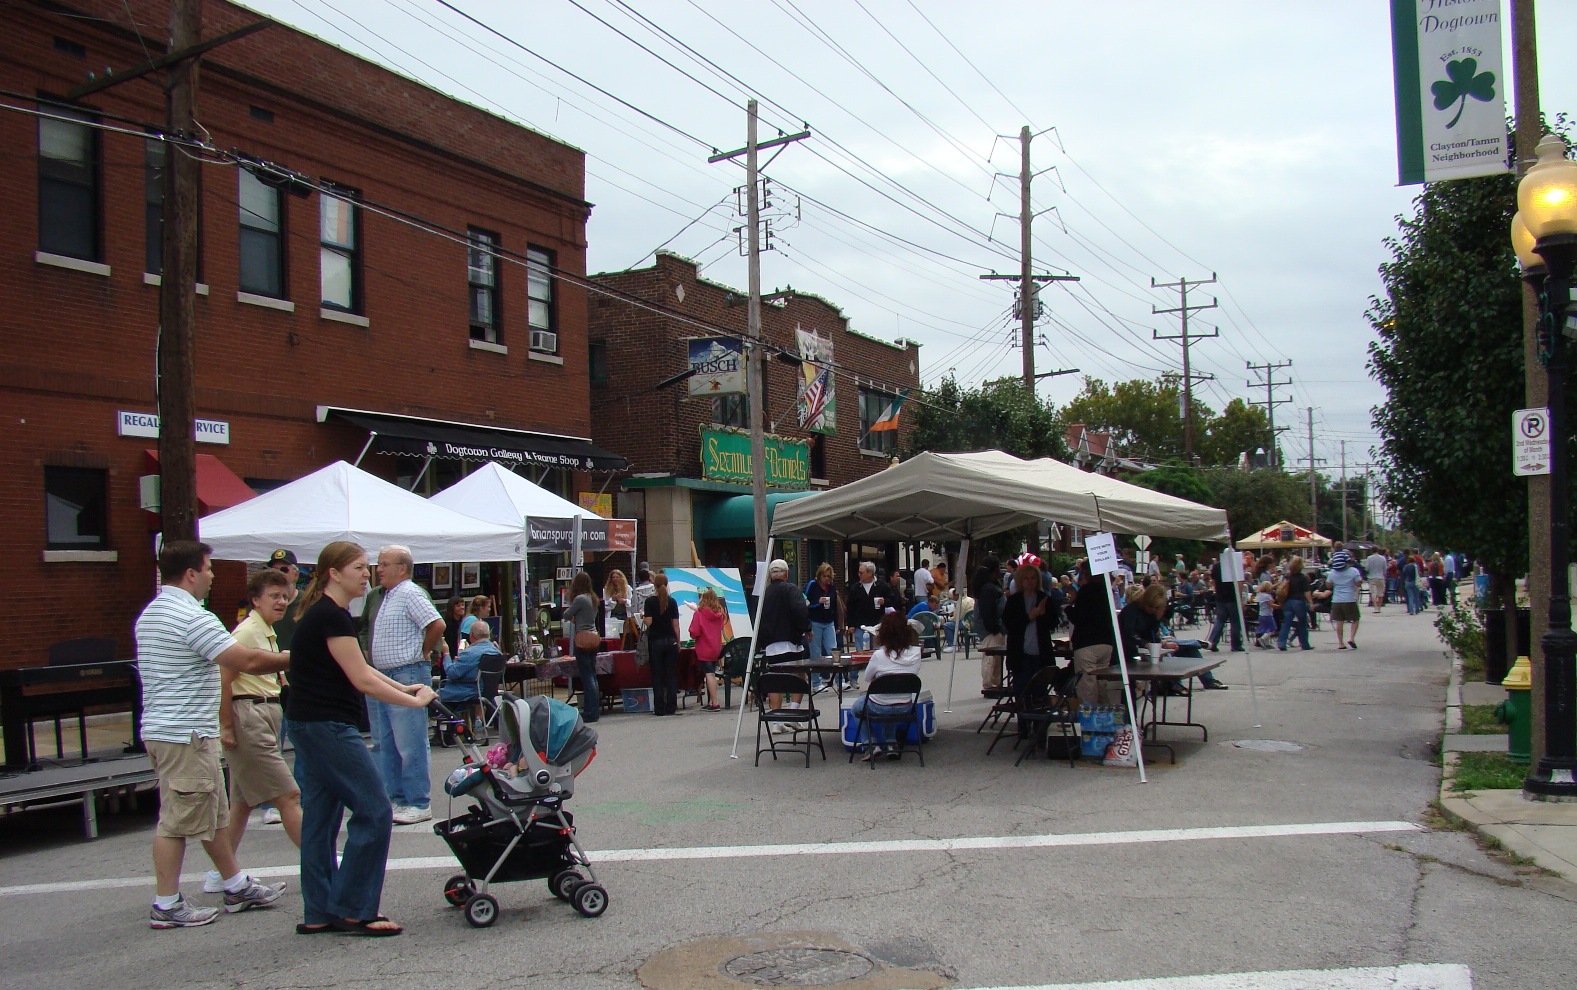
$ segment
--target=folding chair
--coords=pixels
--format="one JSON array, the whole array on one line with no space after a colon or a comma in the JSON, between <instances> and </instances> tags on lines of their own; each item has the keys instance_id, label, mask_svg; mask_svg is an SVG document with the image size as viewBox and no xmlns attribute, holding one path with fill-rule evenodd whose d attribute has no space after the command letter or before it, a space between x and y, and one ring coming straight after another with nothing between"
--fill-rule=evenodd
<instances>
[{"instance_id":1,"label":"folding chair","mask_svg":"<svg viewBox=\"0 0 1577 990\"><path fill-rule=\"evenodd\" d=\"M753 640L748 637L738 637L723 646L719 659L720 674L724 693L724 708L731 708L731 690L733 682L737 679L743 685L745 676L753 659Z\"/></svg>"},{"instance_id":2,"label":"folding chair","mask_svg":"<svg viewBox=\"0 0 1577 990\"><path fill-rule=\"evenodd\" d=\"M804 737L785 744L785 748L795 752L803 742L806 768L810 766L810 755L812 743L819 748L824 762L826 755L816 710L808 681L804 678L795 674L767 671L760 674L752 686L755 693L758 718L755 765L759 767L759 757L764 752L770 752L776 761L778 751L777 740L770 727L779 723L793 726L796 734L805 733ZM775 694L783 696L804 695L806 708L768 708L768 697ZM762 748L761 743L763 734L767 737L768 747Z\"/></svg>"},{"instance_id":3,"label":"folding chair","mask_svg":"<svg viewBox=\"0 0 1577 990\"><path fill-rule=\"evenodd\" d=\"M1059 724L1065 739L1071 736L1071 729L1078 724L1079 703L1076 693L1077 684L1082 675L1049 663L1034 675L1027 686L1022 701L1017 697L1013 698L1011 714L1018 724L1020 737L1030 739L1030 747L1015 761L1015 766L1046 737L1052 724ZM1009 720L1004 719L988 751L989 755L1008 729ZM1069 749L1070 766L1074 766L1073 751Z\"/></svg>"},{"instance_id":4,"label":"folding chair","mask_svg":"<svg viewBox=\"0 0 1577 990\"><path fill-rule=\"evenodd\" d=\"M498 699L508 658L501 654L496 657L490 656L484 659L479 668L479 705L482 717L480 730L476 734L480 742L485 743L490 740L490 730L498 729L501 709Z\"/></svg>"},{"instance_id":5,"label":"folding chair","mask_svg":"<svg viewBox=\"0 0 1577 990\"><path fill-rule=\"evenodd\" d=\"M886 706L896 710L888 713L871 712L867 703L856 717L855 750L862 738L869 737L872 746L876 746L876 739L871 727L875 725L913 726L917 740L914 750L919 757L921 767L925 766L923 747L924 737L918 707L922 687L920 675L908 673L892 673L878 676L868 684L866 697L876 694L893 695L909 695L908 700L900 705ZM899 759L906 750L906 733L898 736L898 744L894 758ZM850 749L849 762L853 762L855 749ZM869 761L873 769L877 761L874 757Z\"/></svg>"},{"instance_id":6,"label":"folding chair","mask_svg":"<svg viewBox=\"0 0 1577 990\"><path fill-rule=\"evenodd\" d=\"M940 656L943 642L941 622L936 614L931 612L920 612L909 621L919 624L918 637L918 644L921 648L923 656L927 655L928 648L931 655Z\"/></svg>"}]
</instances>

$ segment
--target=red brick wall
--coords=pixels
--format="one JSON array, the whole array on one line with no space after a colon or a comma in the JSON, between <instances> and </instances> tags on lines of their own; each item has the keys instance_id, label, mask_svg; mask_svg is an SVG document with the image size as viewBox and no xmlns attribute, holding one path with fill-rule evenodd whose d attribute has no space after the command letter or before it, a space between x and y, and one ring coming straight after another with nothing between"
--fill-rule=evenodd
<instances>
[{"instance_id":1,"label":"red brick wall","mask_svg":"<svg viewBox=\"0 0 1577 990\"><path fill-rule=\"evenodd\" d=\"M37 263L37 120L10 112L0 115L0 197L7 221L0 227L0 323L7 345L0 357L0 509L10 524L8 565L0 576L0 597L19 620L0 624L0 666L41 664L57 620L72 619L78 635L115 635L130 650L130 623L153 584L149 518L137 508L137 480L154 440L116 437L116 410L153 412L158 288L144 283L144 143L133 135L100 134L103 261L109 277ZM526 273L514 264L499 265L503 355L469 347L465 248L364 210L360 221L365 328L325 319L319 315L318 198L285 198L288 313L238 302L237 170L206 164L202 169L202 278L211 290L197 301L197 416L230 421L230 446L198 445L242 476L288 480L361 450L365 433L315 422L316 405L338 405L581 436L590 434L585 292L556 283L560 365L527 359ZM452 228L474 225L499 232L505 250L523 254L529 244L555 250L560 268L585 272L584 154L428 90L301 34L276 26L210 53L203 69L198 116L217 147L244 150ZM102 67L132 67L146 58L136 37L121 29L23 4L8 5L0 52L0 90L64 93ZM43 466L72 454L109 467L111 547L121 555L117 564L44 563ZM164 116L159 87L133 80L83 101L104 113L153 122ZM251 22L255 16L218 0L205 0L205 36ZM167 21L165 2L132 0L155 55ZM128 18L119 0L71 0L72 9L124 24ZM231 573L215 588L215 610L232 622L240 579ZM56 36L86 46L85 60L56 49ZM363 465L392 478L395 461L370 457ZM251 116L252 105L273 111L272 123Z\"/></svg>"}]
</instances>

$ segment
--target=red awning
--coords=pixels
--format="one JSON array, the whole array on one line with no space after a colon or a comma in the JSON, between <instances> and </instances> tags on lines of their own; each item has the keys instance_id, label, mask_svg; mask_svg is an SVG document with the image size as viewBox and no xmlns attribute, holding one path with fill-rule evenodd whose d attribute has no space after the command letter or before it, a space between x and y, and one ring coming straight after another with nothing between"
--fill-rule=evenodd
<instances>
[{"instance_id":1,"label":"red awning","mask_svg":"<svg viewBox=\"0 0 1577 990\"><path fill-rule=\"evenodd\" d=\"M196 487L200 510L204 514L233 506L255 497L256 492L214 455L200 453L195 455L196 465ZM156 471L159 465L157 450L145 450L152 468Z\"/></svg>"}]
</instances>

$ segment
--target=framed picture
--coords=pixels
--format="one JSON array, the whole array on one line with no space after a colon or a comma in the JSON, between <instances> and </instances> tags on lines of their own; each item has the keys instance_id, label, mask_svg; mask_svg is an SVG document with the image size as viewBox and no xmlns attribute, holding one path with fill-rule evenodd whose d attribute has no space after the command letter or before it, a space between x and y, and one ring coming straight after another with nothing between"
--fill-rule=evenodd
<instances>
[{"instance_id":1,"label":"framed picture","mask_svg":"<svg viewBox=\"0 0 1577 990\"><path fill-rule=\"evenodd\" d=\"M554 589L554 581L551 579L541 579L539 582L537 599L536 600L538 604L551 604L553 599Z\"/></svg>"},{"instance_id":2,"label":"framed picture","mask_svg":"<svg viewBox=\"0 0 1577 990\"><path fill-rule=\"evenodd\" d=\"M431 565L431 586L434 591L449 591L453 586L452 563L436 563Z\"/></svg>"},{"instance_id":3,"label":"framed picture","mask_svg":"<svg viewBox=\"0 0 1577 990\"><path fill-rule=\"evenodd\" d=\"M461 563L461 584L462 590L480 589L481 584L480 567L480 562Z\"/></svg>"},{"instance_id":4,"label":"framed picture","mask_svg":"<svg viewBox=\"0 0 1577 990\"><path fill-rule=\"evenodd\" d=\"M416 583L431 587L432 564L415 564L413 568L412 578Z\"/></svg>"}]
</instances>

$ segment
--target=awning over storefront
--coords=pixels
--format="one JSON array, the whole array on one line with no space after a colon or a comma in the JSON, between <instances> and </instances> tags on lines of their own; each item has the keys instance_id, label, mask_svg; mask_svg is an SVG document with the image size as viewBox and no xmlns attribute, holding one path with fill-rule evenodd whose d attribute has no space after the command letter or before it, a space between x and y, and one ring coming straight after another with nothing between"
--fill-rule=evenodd
<instances>
[{"instance_id":1,"label":"awning over storefront","mask_svg":"<svg viewBox=\"0 0 1577 990\"><path fill-rule=\"evenodd\" d=\"M589 439L328 406L319 406L317 412L319 422L340 422L369 432L369 452L406 456L486 461L588 471L618 471L628 468L628 460L594 445Z\"/></svg>"},{"instance_id":2,"label":"awning over storefront","mask_svg":"<svg viewBox=\"0 0 1577 990\"><path fill-rule=\"evenodd\" d=\"M196 491L200 507L200 513L204 514L237 505L256 496L256 492L214 455L200 453L195 455ZM159 470L159 458L156 450L145 450L152 473Z\"/></svg>"},{"instance_id":3,"label":"awning over storefront","mask_svg":"<svg viewBox=\"0 0 1577 990\"><path fill-rule=\"evenodd\" d=\"M712 503L696 513L695 535L699 539L754 539L754 501L751 495L734 495ZM778 504L815 494L810 491L794 492L771 492L767 493L768 521L769 527Z\"/></svg>"}]
</instances>

